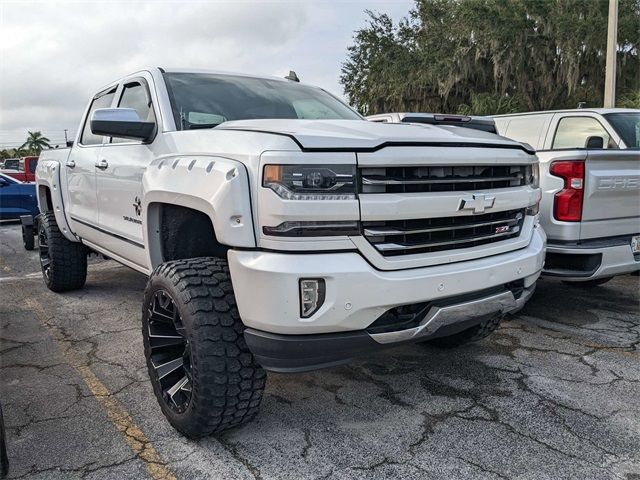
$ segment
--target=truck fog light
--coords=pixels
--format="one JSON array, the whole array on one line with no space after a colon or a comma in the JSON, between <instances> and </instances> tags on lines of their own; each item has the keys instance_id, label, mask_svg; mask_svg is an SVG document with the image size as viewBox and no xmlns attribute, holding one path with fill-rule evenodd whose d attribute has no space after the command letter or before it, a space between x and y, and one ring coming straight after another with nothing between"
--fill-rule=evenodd
<instances>
[{"instance_id":1,"label":"truck fog light","mask_svg":"<svg viewBox=\"0 0 640 480\"><path fill-rule=\"evenodd\" d=\"M311 316L323 305L325 298L325 292L326 288L324 279L299 279L300 301L300 314L302 318L307 318Z\"/></svg>"}]
</instances>

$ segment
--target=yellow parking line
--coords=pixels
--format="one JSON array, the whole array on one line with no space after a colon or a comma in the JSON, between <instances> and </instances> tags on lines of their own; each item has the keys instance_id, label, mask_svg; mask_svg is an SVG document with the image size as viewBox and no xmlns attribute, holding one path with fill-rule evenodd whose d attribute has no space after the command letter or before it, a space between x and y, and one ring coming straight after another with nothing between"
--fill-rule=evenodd
<instances>
[{"instance_id":1,"label":"yellow parking line","mask_svg":"<svg viewBox=\"0 0 640 480\"><path fill-rule=\"evenodd\" d=\"M76 370L85 383L92 394L100 403L105 410L110 421L121 434L135 455L143 461L150 476L156 480L176 480L175 475L161 458L142 430L136 425L131 416L117 398L111 395L107 387L103 384L75 351L70 343L62 334L59 328L49 322L43 306L31 296L25 299L26 305L33 311L40 323L48 329L57 343L61 353L72 367Z\"/></svg>"}]
</instances>

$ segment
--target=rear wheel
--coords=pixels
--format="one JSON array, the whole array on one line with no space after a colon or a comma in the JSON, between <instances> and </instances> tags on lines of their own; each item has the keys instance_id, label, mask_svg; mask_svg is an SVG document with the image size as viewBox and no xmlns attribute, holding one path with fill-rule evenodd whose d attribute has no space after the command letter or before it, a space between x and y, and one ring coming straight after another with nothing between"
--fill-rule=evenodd
<instances>
[{"instance_id":1,"label":"rear wheel","mask_svg":"<svg viewBox=\"0 0 640 480\"><path fill-rule=\"evenodd\" d=\"M499 327L502 318L501 314L497 316L456 334L425 341L424 343L435 346L439 348L446 348L446 349L459 347L469 343L478 341L488 336Z\"/></svg>"},{"instance_id":2,"label":"rear wheel","mask_svg":"<svg viewBox=\"0 0 640 480\"><path fill-rule=\"evenodd\" d=\"M563 280L562 282L567 285L574 287L593 288L606 283L613 279L613 277L606 277L585 281L569 281Z\"/></svg>"},{"instance_id":3,"label":"rear wheel","mask_svg":"<svg viewBox=\"0 0 640 480\"><path fill-rule=\"evenodd\" d=\"M34 250L35 246L34 232L33 225L26 226L22 224L22 233L23 245L25 249L29 251Z\"/></svg>"},{"instance_id":4,"label":"rear wheel","mask_svg":"<svg viewBox=\"0 0 640 480\"><path fill-rule=\"evenodd\" d=\"M87 248L79 242L72 242L62 235L57 225L53 212L41 213L38 228L39 257L45 283L51 291L59 292L78 289L85 285L87 272Z\"/></svg>"},{"instance_id":5,"label":"rear wheel","mask_svg":"<svg viewBox=\"0 0 640 480\"><path fill-rule=\"evenodd\" d=\"M255 361L244 340L243 327L236 305L226 260L214 258L196 258L168 262L157 267L148 282L144 297L142 327L146 360L155 395L164 414L173 427L188 437L198 438L249 422L258 412L266 380L266 373Z\"/></svg>"}]
</instances>

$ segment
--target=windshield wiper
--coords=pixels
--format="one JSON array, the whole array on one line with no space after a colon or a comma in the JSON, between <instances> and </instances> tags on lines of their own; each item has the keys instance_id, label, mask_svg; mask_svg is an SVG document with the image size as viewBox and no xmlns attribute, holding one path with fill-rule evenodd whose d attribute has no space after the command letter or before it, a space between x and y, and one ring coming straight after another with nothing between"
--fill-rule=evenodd
<instances>
[{"instance_id":1,"label":"windshield wiper","mask_svg":"<svg viewBox=\"0 0 640 480\"><path fill-rule=\"evenodd\" d=\"M190 129L209 129L214 128L220 125L222 123L202 124L191 124L189 123L187 128Z\"/></svg>"}]
</instances>

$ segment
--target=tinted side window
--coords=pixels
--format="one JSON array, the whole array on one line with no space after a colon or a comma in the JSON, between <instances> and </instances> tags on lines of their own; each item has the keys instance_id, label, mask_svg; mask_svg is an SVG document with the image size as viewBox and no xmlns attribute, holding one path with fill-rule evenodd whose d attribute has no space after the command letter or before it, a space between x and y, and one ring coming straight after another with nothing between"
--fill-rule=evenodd
<instances>
[{"instance_id":1,"label":"tinted side window","mask_svg":"<svg viewBox=\"0 0 640 480\"><path fill-rule=\"evenodd\" d=\"M36 171L38 160L37 158L31 158L33 159L29 159L29 171L34 172Z\"/></svg>"},{"instance_id":2,"label":"tinted side window","mask_svg":"<svg viewBox=\"0 0 640 480\"><path fill-rule=\"evenodd\" d=\"M84 124L82 133L80 143L84 145L94 145L102 143L102 135L95 135L91 133L90 124L90 120L93 113L96 109L104 108L108 108L111 106L115 93L115 88L93 100Z\"/></svg>"},{"instance_id":3,"label":"tinted side window","mask_svg":"<svg viewBox=\"0 0 640 480\"><path fill-rule=\"evenodd\" d=\"M543 116L530 116L526 115L521 117L511 119L504 136L517 141L527 143L536 148L540 148L539 142L547 117Z\"/></svg>"},{"instance_id":4,"label":"tinted side window","mask_svg":"<svg viewBox=\"0 0 640 480\"><path fill-rule=\"evenodd\" d=\"M588 137L593 136L599 136L604 138L604 148L615 148L615 145L610 136L600 122L594 118L588 117L565 117L560 120L557 128L552 147L553 149L572 148L585 148Z\"/></svg>"},{"instance_id":5,"label":"tinted side window","mask_svg":"<svg viewBox=\"0 0 640 480\"><path fill-rule=\"evenodd\" d=\"M141 121L146 122L155 122L155 115L152 107L148 101L144 86L139 83L131 83L126 85L125 85L119 102L118 107L123 108L130 108L136 110ZM132 142L132 139L120 138L113 138L111 142Z\"/></svg>"}]
</instances>

